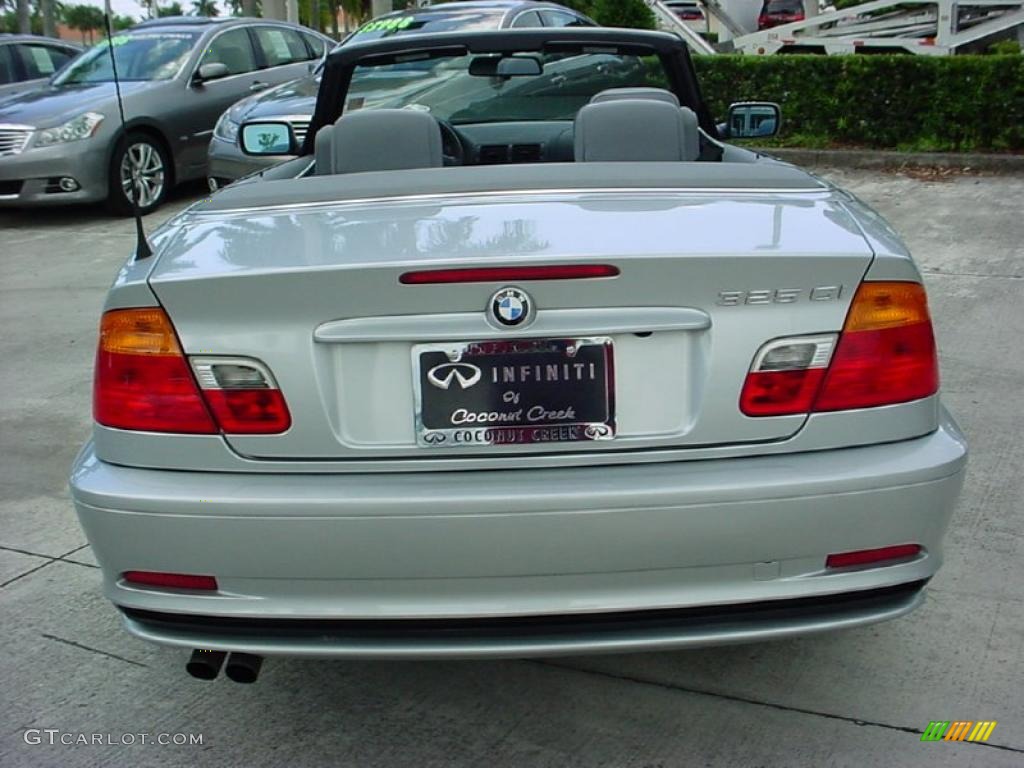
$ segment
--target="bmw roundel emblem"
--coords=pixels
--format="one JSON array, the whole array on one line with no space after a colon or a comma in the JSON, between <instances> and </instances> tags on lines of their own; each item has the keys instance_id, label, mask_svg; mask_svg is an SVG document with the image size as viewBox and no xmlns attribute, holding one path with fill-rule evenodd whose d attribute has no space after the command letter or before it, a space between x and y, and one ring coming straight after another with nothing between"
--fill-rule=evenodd
<instances>
[{"instance_id":1,"label":"bmw roundel emblem","mask_svg":"<svg viewBox=\"0 0 1024 768\"><path fill-rule=\"evenodd\" d=\"M490 302L490 312L499 325L510 327L518 326L522 324L532 315L532 306L530 297L522 290L512 287L506 287L495 293Z\"/></svg>"}]
</instances>

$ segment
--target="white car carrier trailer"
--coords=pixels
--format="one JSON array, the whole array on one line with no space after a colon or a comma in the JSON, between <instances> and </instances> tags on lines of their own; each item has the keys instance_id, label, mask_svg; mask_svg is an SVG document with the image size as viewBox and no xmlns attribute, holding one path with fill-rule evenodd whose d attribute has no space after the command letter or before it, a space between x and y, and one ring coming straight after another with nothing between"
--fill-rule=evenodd
<instances>
[{"instance_id":1,"label":"white car carrier trailer","mask_svg":"<svg viewBox=\"0 0 1024 768\"><path fill-rule=\"evenodd\" d=\"M766 55L784 52L814 52L830 54L889 51L900 51L928 55L952 55L969 45L989 38L1024 37L1024 0L875 0L839 10L810 16L802 20L759 31L747 31L728 13L719 0L699 0L706 12L715 18L733 37L732 44L735 51L753 55ZM647 1L663 26L682 36L697 53L714 53L714 48L677 18L661 0Z\"/></svg>"}]
</instances>

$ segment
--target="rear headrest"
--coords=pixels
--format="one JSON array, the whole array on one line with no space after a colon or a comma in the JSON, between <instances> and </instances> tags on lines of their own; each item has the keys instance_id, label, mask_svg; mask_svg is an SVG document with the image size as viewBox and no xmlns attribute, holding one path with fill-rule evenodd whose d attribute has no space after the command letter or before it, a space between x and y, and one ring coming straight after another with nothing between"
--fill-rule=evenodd
<instances>
[{"instance_id":1,"label":"rear headrest","mask_svg":"<svg viewBox=\"0 0 1024 768\"><path fill-rule=\"evenodd\" d=\"M675 94L667 90L653 87L627 87L625 88L616 88L604 90L593 96L589 103L601 103L609 101L625 99L646 99L667 102L677 107L681 106Z\"/></svg>"},{"instance_id":2,"label":"rear headrest","mask_svg":"<svg viewBox=\"0 0 1024 768\"><path fill-rule=\"evenodd\" d=\"M362 110L343 115L333 125L320 128L315 140L316 175L438 167L443 166L441 130L437 120L425 112L400 109Z\"/></svg>"},{"instance_id":3,"label":"rear headrest","mask_svg":"<svg viewBox=\"0 0 1024 768\"><path fill-rule=\"evenodd\" d=\"M574 154L576 162L655 161L694 161L700 156L697 120L692 110L677 107L665 101L642 98L622 98L585 105L578 111L575 121Z\"/></svg>"}]
</instances>

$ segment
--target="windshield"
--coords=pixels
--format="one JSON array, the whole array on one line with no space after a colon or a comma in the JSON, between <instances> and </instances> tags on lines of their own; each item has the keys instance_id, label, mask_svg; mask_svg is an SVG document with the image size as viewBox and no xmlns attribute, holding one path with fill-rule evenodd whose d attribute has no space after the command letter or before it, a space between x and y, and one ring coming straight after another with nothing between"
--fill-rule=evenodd
<instances>
[{"instance_id":1,"label":"windshield","mask_svg":"<svg viewBox=\"0 0 1024 768\"><path fill-rule=\"evenodd\" d=\"M115 35L111 40L116 60L118 78L123 81L145 81L170 79L176 74L188 56L199 33L191 32L145 32ZM113 81L113 69L107 40L92 47L53 80L55 85L64 85Z\"/></svg>"},{"instance_id":2,"label":"windshield","mask_svg":"<svg viewBox=\"0 0 1024 768\"><path fill-rule=\"evenodd\" d=\"M379 18L369 22L355 32L350 38L351 42L360 42L409 33L434 33L452 31L469 31L498 29L506 10L482 9L458 9L451 7L440 11L398 15Z\"/></svg>"},{"instance_id":3,"label":"windshield","mask_svg":"<svg viewBox=\"0 0 1024 768\"><path fill-rule=\"evenodd\" d=\"M476 55L439 58L377 66L359 66L355 69L344 109L401 108L421 109L453 124L518 121L572 120L579 109L598 93L609 88L636 87L669 88L666 74L657 56L639 56L610 53L587 53L583 54L521 54L538 60L543 67L541 74L501 77L475 73L495 70L485 66L492 57ZM469 62L474 62L472 75Z\"/></svg>"}]
</instances>

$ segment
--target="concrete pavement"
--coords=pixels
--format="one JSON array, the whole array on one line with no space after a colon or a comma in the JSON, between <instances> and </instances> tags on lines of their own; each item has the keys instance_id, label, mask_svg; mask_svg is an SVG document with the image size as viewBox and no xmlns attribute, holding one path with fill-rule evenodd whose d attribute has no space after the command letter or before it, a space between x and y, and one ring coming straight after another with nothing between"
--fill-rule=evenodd
<instances>
[{"instance_id":1,"label":"concrete pavement","mask_svg":"<svg viewBox=\"0 0 1024 768\"><path fill-rule=\"evenodd\" d=\"M925 271L942 357L944 398L971 439L972 457L966 487L949 536L946 562L921 610L900 621L804 639L685 652L530 661L417 663L269 660L257 685L194 681L184 671L185 654L136 641L121 630L115 610L99 595L99 576L66 494L67 467L89 431L91 365L103 293L133 244L131 221L107 218L100 210L0 212L0 607L0 766L388 766L623 766L1018 766L1024 763L1024 524L1021 513L1024 472L1024 176L961 176L930 182L863 171L825 172L881 210L905 237ZM930 720L993 719L999 722L988 744L921 743L920 733ZM124 742L130 733L135 744L49 745L42 728ZM168 746L139 743L139 734L202 734L202 745ZM149 227L191 200L184 197L150 219Z\"/></svg>"}]
</instances>

